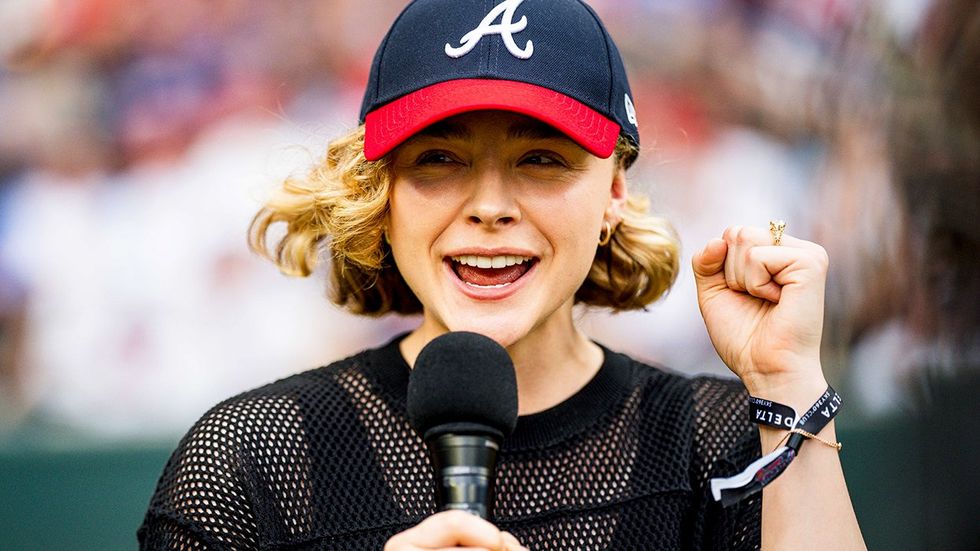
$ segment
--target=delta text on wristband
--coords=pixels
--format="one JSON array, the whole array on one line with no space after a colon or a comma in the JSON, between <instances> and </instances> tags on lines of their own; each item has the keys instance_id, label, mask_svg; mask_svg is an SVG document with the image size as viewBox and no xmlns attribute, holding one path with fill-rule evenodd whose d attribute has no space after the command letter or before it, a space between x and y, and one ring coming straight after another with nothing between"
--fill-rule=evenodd
<instances>
[{"instance_id":1,"label":"delta text on wristband","mask_svg":"<svg viewBox=\"0 0 980 551\"><path fill-rule=\"evenodd\" d=\"M796 420L796 412L792 407L782 404L760 398L749 396L750 420L756 423L780 429L790 430L794 427Z\"/></svg>"},{"instance_id":2,"label":"delta text on wristband","mask_svg":"<svg viewBox=\"0 0 980 551\"><path fill-rule=\"evenodd\" d=\"M709 481L713 498L727 507L744 499L760 491L784 471L800 451L805 438L798 433L792 433L786 444L755 461L738 474L727 478L714 478ZM827 390L798 419L794 409L783 404L755 397L749 397L750 420L757 423L786 430L800 429L811 434L818 434L837 414L842 404L841 396L828 384Z\"/></svg>"}]
</instances>

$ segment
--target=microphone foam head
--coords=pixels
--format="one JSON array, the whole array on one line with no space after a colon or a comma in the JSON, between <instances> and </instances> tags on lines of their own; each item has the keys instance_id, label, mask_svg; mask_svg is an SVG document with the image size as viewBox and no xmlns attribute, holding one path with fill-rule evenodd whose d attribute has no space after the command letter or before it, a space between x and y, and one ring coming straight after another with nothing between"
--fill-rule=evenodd
<instances>
[{"instance_id":1,"label":"microphone foam head","mask_svg":"<svg viewBox=\"0 0 980 551\"><path fill-rule=\"evenodd\" d=\"M469 434L484 434L501 439L511 433L516 425L518 414L517 385L513 364L506 350L490 338L472 332L450 332L434 339L422 349L411 372L408 387L407 408L410 424L426 440L448 433Z\"/></svg>"}]
</instances>

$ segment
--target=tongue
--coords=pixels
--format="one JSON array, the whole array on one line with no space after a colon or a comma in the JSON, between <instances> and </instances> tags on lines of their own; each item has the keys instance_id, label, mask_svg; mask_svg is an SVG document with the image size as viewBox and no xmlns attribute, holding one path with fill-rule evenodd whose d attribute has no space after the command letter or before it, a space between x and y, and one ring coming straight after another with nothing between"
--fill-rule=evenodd
<instances>
[{"instance_id":1,"label":"tongue","mask_svg":"<svg viewBox=\"0 0 980 551\"><path fill-rule=\"evenodd\" d=\"M502 268L479 268L461 264L455 266L457 275L464 281L471 284L483 286L490 286L506 284L517 280L529 269L529 263L524 263Z\"/></svg>"}]
</instances>

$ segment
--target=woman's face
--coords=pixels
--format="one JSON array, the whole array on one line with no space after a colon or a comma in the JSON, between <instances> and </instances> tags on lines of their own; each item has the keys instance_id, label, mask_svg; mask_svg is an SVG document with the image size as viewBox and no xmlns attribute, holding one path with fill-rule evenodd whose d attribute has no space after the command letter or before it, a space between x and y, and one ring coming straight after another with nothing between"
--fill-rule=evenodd
<instances>
[{"instance_id":1,"label":"woman's face","mask_svg":"<svg viewBox=\"0 0 980 551\"><path fill-rule=\"evenodd\" d=\"M482 111L455 116L420 132L392 153L393 181L387 232L398 269L424 306L423 329L436 333L465 330L481 333L507 347L541 328L571 328L571 309L575 293L586 277L593 260L604 219L616 224L619 208L625 200L625 176L613 160L594 157L558 131L532 118L503 111Z\"/></svg>"}]
</instances>

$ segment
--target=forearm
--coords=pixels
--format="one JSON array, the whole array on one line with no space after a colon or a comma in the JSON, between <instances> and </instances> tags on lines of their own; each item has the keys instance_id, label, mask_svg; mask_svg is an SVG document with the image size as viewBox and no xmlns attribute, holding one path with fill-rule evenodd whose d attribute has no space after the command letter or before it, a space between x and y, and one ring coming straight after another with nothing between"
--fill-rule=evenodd
<instances>
[{"instance_id":1,"label":"forearm","mask_svg":"<svg viewBox=\"0 0 980 551\"><path fill-rule=\"evenodd\" d=\"M791 549L796 551L833 549L848 550L866 550L848 493L837 449L814 439L805 442L798 455L783 473L763 490L762 523L762 549L766 551ZM799 413L805 411L826 385L815 382L797 387L805 390L782 391L778 389L769 389L769 394L752 394L790 405ZM763 454L776 448L787 435L787 431L760 426L760 439ZM832 420L817 436L829 442L837 442L835 425ZM812 391L823 385L819 392Z\"/></svg>"},{"instance_id":2,"label":"forearm","mask_svg":"<svg viewBox=\"0 0 980 551\"><path fill-rule=\"evenodd\" d=\"M700 308L711 340L723 361L742 381L752 396L791 407L802 417L827 390L820 359L825 283L829 261L826 251L817 244L782 234L785 224L770 222L770 229L735 226L726 229L721 239L712 240L692 259ZM781 475L763 489L762 547L766 550L865 549L845 484L837 449L816 441L804 442L799 454ZM836 439L833 423L821 427L823 420L811 415L801 428L830 441ZM771 453L787 432L783 430L764 428L759 430L763 454Z\"/></svg>"}]
</instances>

